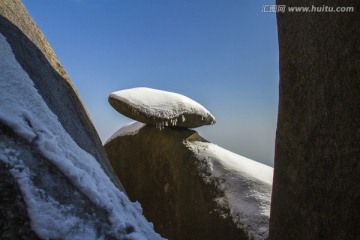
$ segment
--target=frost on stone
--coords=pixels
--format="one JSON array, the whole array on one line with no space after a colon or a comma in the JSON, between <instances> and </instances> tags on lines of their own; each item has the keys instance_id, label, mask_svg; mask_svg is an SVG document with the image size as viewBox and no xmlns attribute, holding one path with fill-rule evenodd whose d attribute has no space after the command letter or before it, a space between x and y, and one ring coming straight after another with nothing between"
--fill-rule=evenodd
<instances>
[{"instance_id":1,"label":"frost on stone","mask_svg":"<svg viewBox=\"0 0 360 240\"><path fill-rule=\"evenodd\" d=\"M111 236L115 239L162 239L159 235L154 232L153 227L143 216L140 204L131 202L123 192L116 188L94 157L79 147L65 130L39 94L34 86L33 82L17 61L10 46L4 36L0 34L0 122L10 129L20 138L37 151L39 155L60 172L72 185L78 191L88 199L96 208L106 212L107 218L106 222L110 227L102 233L97 232L100 226L93 223L96 219L89 218L86 222L76 214L76 209L72 209L71 204L63 205L37 187L31 179L42 169L31 170L29 166L25 164L25 156L19 155L13 147L1 146L0 160L8 166L12 175L17 182L27 205L31 226L34 232L43 239L105 239L105 236Z\"/></svg>"},{"instance_id":2,"label":"frost on stone","mask_svg":"<svg viewBox=\"0 0 360 240\"><path fill-rule=\"evenodd\" d=\"M213 200L221 207L228 207L230 210L230 214L234 222L248 233L250 238L259 239L266 239L268 235L268 228L270 212L270 207L272 184L273 168L233 153L214 144L206 142L196 141L184 141L185 145L193 152L199 161L198 166L199 171L204 180L208 184L214 183L218 189L224 192L224 196L218 197Z\"/></svg>"},{"instance_id":3,"label":"frost on stone","mask_svg":"<svg viewBox=\"0 0 360 240\"><path fill-rule=\"evenodd\" d=\"M146 124L135 121L128 123L123 126L118 130L107 140L105 144L116 138L120 136L133 135L137 134L141 128L143 128Z\"/></svg>"}]
</instances>

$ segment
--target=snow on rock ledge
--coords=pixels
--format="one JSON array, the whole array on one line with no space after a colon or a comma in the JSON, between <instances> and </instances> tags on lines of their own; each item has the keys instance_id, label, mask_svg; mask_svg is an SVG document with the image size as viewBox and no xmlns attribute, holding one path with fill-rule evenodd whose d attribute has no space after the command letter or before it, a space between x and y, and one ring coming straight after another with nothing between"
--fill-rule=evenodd
<instances>
[{"instance_id":1,"label":"snow on rock ledge","mask_svg":"<svg viewBox=\"0 0 360 240\"><path fill-rule=\"evenodd\" d=\"M109 97L109 102L114 109L126 116L140 122L152 124L161 129L167 126L177 126L182 127L193 128L216 123L214 116L200 104L189 98L180 94L148 88L134 88L132 89L123 90L111 93Z\"/></svg>"},{"instance_id":2,"label":"snow on rock ledge","mask_svg":"<svg viewBox=\"0 0 360 240\"><path fill-rule=\"evenodd\" d=\"M118 137L122 136L131 135L135 135L141 128L145 126L145 125L146 124L142 123L136 121L135 121L128 123L123 126L112 135L105 143L105 144Z\"/></svg>"},{"instance_id":3,"label":"snow on rock ledge","mask_svg":"<svg viewBox=\"0 0 360 240\"><path fill-rule=\"evenodd\" d=\"M268 235L271 196L273 172L273 168L234 153L222 148L215 144L201 141L185 141L185 145L194 153L199 160L198 166L201 170L205 182L212 183L216 183L217 186L225 195L214 199L220 206L229 207L231 216L236 224L245 228L250 238L257 240L266 239Z\"/></svg>"}]
</instances>

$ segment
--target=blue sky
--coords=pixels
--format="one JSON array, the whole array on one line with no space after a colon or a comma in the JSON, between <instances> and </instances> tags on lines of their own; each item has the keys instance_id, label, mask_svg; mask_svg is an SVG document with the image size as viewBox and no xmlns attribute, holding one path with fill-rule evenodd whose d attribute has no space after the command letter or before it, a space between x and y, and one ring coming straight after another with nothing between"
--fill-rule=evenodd
<instances>
[{"instance_id":1,"label":"blue sky","mask_svg":"<svg viewBox=\"0 0 360 240\"><path fill-rule=\"evenodd\" d=\"M113 110L106 100L110 92L128 88L143 86L181 93L199 102L214 114L217 120L215 125L196 129L205 138L227 149L249 158L269 165L273 165L278 96L278 51L275 13L261 13L262 4L274 4L273 1L209 0L38 0L22 0L36 22L47 38L76 87L103 141L124 124L132 121Z\"/></svg>"}]
</instances>

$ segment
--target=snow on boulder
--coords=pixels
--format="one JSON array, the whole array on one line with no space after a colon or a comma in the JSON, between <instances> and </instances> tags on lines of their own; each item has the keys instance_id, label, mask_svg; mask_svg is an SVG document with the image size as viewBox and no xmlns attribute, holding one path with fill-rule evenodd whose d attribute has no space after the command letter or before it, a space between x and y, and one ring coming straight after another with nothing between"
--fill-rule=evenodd
<instances>
[{"instance_id":1,"label":"snow on boulder","mask_svg":"<svg viewBox=\"0 0 360 240\"><path fill-rule=\"evenodd\" d=\"M270 205L273 174L273 168L231 152L212 143L200 141L186 141L185 144L195 155L199 161L199 168L201 169L204 180L209 183L216 183L216 187L220 189L225 194L214 199L221 206L228 207L234 222L240 226L244 226L250 236L256 239L266 239L268 234L270 211Z\"/></svg>"},{"instance_id":2,"label":"snow on boulder","mask_svg":"<svg viewBox=\"0 0 360 240\"><path fill-rule=\"evenodd\" d=\"M142 87L140 88L136 88L118 91L110 94L109 101L112 107L122 114L137 121L145 123L152 124L161 129L167 126L175 126L182 127L193 128L216 123L214 116L206 109L201 105L193 100L183 95L171 92Z\"/></svg>"},{"instance_id":3,"label":"snow on boulder","mask_svg":"<svg viewBox=\"0 0 360 240\"><path fill-rule=\"evenodd\" d=\"M3 81L0 82L0 117L2 140L0 144L0 163L7 168L19 188L26 205L32 230L42 239L103 239L107 238L120 239L162 239L159 235L154 232L152 226L143 216L140 204L130 202L125 193L116 187L93 156L81 148L64 129L58 120L57 116L51 111L37 91L32 81L13 55L11 48L4 37L0 33L0 76Z\"/></svg>"},{"instance_id":4,"label":"snow on boulder","mask_svg":"<svg viewBox=\"0 0 360 240\"><path fill-rule=\"evenodd\" d=\"M120 239L161 239L160 235L154 232L152 224L144 218L140 204L129 200L122 188L107 159L106 155L95 130L70 80L65 73L45 39L19 0L1 0L0 5L0 177L0 239Z\"/></svg>"},{"instance_id":5,"label":"snow on boulder","mask_svg":"<svg viewBox=\"0 0 360 240\"><path fill-rule=\"evenodd\" d=\"M109 138L105 143L109 142L114 139L120 136L130 135L134 135L137 134L140 129L145 126L145 125L146 124L135 121L124 125Z\"/></svg>"},{"instance_id":6,"label":"snow on boulder","mask_svg":"<svg viewBox=\"0 0 360 240\"><path fill-rule=\"evenodd\" d=\"M155 230L168 239L206 240L231 239L237 240L246 239L266 239L268 235L268 229L273 168L238 155L206 141L194 131L186 128L166 128L160 130L151 125L146 125L135 131L130 130L127 134L116 135L107 141L105 149L111 163L131 199L139 201L142 205L146 217L154 223ZM124 132L125 127L119 132Z\"/></svg>"},{"instance_id":7,"label":"snow on boulder","mask_svg":"<svg viewBox=\"0 0 360 240\"><path fill-rule=\"evenodd\" d=\"M11 46L14 56L23 69L29 76L33 82L36 89L52 112L56 115L63 128L67 131L78 145L95 157L114 184L121 188L121 185L110 166L107 158L103 150L103 145L89 116L72 82L57 58L53 50L40 30L29 14L20 0L0 0L0 32Z\"/></svg>"}]
</instances>

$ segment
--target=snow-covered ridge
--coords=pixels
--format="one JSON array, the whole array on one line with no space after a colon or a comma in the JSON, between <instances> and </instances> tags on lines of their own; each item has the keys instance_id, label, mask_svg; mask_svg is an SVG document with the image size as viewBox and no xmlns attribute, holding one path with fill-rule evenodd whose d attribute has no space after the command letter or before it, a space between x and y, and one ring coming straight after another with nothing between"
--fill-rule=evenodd
<instances>
[{"instance_id":1,"label":"snow-covered ridge","mask_svg":"<svg viewBox=\"0 0 360 240\"><path fill-rule=\"evenodd\" d=\"M268 235L268 228L270 213L270 207L273 172L273 168L236 154L211 143L198 141L185 141L185 145L195 154L200 161L199 168L203 171L208 172L202 176L206 182L218 182L218 188L224 192L226 196L215 199L218 204L224 206L229 206L231 215L235 223L239 224L247 230L249 235L255 239L265 239Z\"/></svg>"},{"instance_id":2,"label":"snow-covered ridge","mask_svg":"<svg viewBox=\"0 0 360 240\"><path fill-rule=\"evenodd\" d=\"M109 235L126 237L126 239L162 239L159 235L154 232L153 227L143 216L140 204L130 202L125 194L116 188L94 157L79 147L68 134L34 87L33 82L17 61L10 46L4 36L0 34L0 121L12 129L19 136L33 145L44 158L49 160L56 167L85 195L97 206L107 211L112 228L109 231ZM60 205L50 197L40 191L31 181L31 175L34 174L23 162L14 149L0 149L0 160L9 166L11 173L17 181L22 192L25 201L28 207L28 212L32 228L38 236L44 239L103 239L105 236L98 236L95 227L80 221L71 212L66 210L66 206ZM74 224L65 224L72 220L82 231L76 231ZM130 226L134 230L130 233L125 232Z\"/></svg>"},{"instance_id":3,"label":"snow-covered ridge","mask_svg":"<svg viewBox=\"0 0 360 240\"><path fill-rule=\"evenodd\" d=\"M145 126L146 124L135 121L128 123L124 125L111 136L105 143L106 144L112 140L120 136L133 135L137 134L139 130Z\"/></svg>"}]
</instances>

